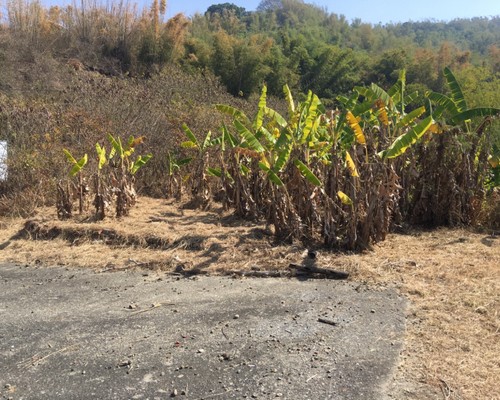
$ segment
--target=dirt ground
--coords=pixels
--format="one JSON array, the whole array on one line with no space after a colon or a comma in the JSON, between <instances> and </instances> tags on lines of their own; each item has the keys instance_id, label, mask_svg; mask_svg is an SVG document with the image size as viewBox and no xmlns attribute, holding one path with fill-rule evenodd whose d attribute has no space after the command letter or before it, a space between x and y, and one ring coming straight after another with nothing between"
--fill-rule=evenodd
<instances>
[{"instance_id":1,"label":"dirt ground","mask_svg":"<svg viewBox=\"0 0 500 400\"><path fill-rule=\"evenodd\" d=\"M498 378L500 372L500 242L498 235L457 229L441 229L432 231L413 231L408 234L391 234L385 241L374 246L373 251L356 254L342 254L318 250L316 265L349 273L352 281L395 287L411 301L407 317L407 334L397 379L413 384L426 383L441 389L444 399L498 399ZM183 274L197 273L218 274L234 273L241 275L246 271L255 274L270 272L274 274L286 273L291 263L302 264L308 250L301 244L276 244L271 233L264 225L239 220L215 207L208 211L189 210L169 201L140 198L130 215L120 220L110 218L97 224L87 217L76 217L70 221L57 221L55 209L41 209L28 225L24 219L0 219L0 261L28 264L67 265L108 271L132 268L145 268Z\"/></svg>"}]
</instances>

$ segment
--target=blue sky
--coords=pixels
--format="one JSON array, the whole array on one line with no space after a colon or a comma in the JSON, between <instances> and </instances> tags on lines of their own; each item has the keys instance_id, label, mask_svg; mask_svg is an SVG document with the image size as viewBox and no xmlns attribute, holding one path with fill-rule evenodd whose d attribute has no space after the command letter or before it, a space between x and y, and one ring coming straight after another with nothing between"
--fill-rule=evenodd
<instances>
[{"instance_id":1,"label":"blue sky","mask_svg":"<svg viewBox=\"0 0 500 400\"><path fill-rule=\"evenodd\" d=\"M373 23L401 22L433 19L438 20L450 20L456 18L467 18L483 16L500 16L500 0L421 0L417 1L397 0L304 0L308 3L312 3L326 8L328 12L345 15L349 21L359 17L362 21ZM249 11L254 11L261 0L221 0L217 1L209 0L194 1L182 0L167 0L167 16L171 17L180 11L189 16L197 12L203 13L210 5L228 2L244 8Z\"/></svg>"},{"instance_id":2,"label":"blue sky","mask_svg":"<svg viewBox=\"0 0 500 400\"><path fill-rule=\"evenodd\" d=\"M375 24L380 23L428 20L448 21L457 18L463 18L500 16L500 0L422 0L416 1L404 0L305 0L306 3L311 3L326 8L329 13L344 14L349 21L359 17L363 22L367 22ZM184 0L167 0L167 17L171 17L180 12L190 16L197 12L204 13L210 5L229 2L244 8L248 11L254 11L259 4L261 0L200 0L196 1ZM71 4L73 0L42 0L43 4L60 5ZM137 3L140 8L145 5L149 6L153 0L127 0L132 4ZM96 0L105 4L109 1L120 1L118 0ZM75 0L78 5L80 0Z\"/></svg>"}]
</instances>

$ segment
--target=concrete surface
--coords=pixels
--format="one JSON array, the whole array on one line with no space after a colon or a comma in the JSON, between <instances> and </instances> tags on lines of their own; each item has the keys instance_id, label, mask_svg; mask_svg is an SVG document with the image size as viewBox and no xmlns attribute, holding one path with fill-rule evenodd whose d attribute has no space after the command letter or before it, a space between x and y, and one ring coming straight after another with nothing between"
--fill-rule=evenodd
<instances>
[{"instance_id":1,"label":"concrete surface","mask_svg":"<svg viewBox=\"0 0 500 400\"><path fill-rule=\"evenodd\" d=\"M184 399L385 399L382 387L391 377L402 346L405 300L392 290L374 290L355 283L322 280L304 281L281 279L235 279L224 277L177 278L155 273L129 272L97 273L89 270L22 266L2 264L0 268L0 399L165 399L174 397ZM333 321L335 325L319 322L319 318Z\"/></svg>"}]
</instances>

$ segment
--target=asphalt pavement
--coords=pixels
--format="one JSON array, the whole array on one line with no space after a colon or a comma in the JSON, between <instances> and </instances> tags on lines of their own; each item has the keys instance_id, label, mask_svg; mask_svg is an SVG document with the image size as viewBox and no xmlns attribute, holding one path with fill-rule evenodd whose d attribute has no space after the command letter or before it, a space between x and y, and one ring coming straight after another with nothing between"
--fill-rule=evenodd
<instances>
[{"instance_id":1,"label":"asphalt pavement","mask_svg":"<svg viewBox=\"0 0 500 400\"><path fill-rule=\"evenodd\" d=\"M0 398L16 400L27 399L224 399L386 399L384 388L393 375L400 356L404 336L406 302L395 290L371 288L362 284L344 281L265 278L196 277L186 278L145 271L101 272L72 268L0 264Z\"/></svg>"}]
</instances>

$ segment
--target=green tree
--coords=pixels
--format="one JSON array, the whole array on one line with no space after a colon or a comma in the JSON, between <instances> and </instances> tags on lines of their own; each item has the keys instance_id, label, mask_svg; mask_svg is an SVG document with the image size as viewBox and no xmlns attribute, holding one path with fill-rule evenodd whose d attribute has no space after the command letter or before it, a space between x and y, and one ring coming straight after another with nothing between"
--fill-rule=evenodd
<instances>
[{"instance_id":1,"label":"green tree","mask_svg":"<svg viewBox=\"0 0 500 400\"><path fill-rule=\"evenodd\" d=\"M232 3L226 3L228 2L221 4L216 4L212 5L207 9L206 13L211 14L219 14L220 16L224 16L225 14L234 13L234 14L237 18L241 18L245 13L246 11L244 7L240 7Z\"/></svg>"}]
</instances>

